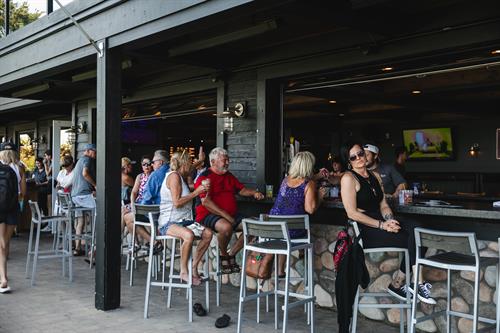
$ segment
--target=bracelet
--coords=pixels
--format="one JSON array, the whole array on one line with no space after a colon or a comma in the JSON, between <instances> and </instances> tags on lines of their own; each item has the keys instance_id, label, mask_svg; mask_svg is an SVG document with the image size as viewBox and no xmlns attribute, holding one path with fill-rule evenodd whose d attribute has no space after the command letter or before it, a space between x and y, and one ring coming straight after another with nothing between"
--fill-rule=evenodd
<instances>
[{"instance_id":1,"label":"bracelet","mask_svg":"<svg viewBox=\"0 0 500 333\"><path fill-rule=\"evenodd\" d=\"M384 223L384 221L379 220L379 229L381 230L385 230L383 229Z\"/></svg>"}]
</instances>

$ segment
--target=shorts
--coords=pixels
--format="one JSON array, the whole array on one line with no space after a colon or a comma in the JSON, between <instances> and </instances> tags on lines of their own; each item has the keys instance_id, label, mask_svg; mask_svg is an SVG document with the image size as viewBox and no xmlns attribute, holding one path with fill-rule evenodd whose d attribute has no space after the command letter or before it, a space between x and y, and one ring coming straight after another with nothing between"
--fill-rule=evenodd
<instances>
[{"instance_id":1,"label":"shorts","mask_svg":"<svg viewBox=\"0 0 500 333\"><path fill-rule=\"evenodd\" d=\"M199 222L203 225L213 230L214 231L216 231L215 226L218 220L222 219L222 217L218 215L213 214L209 214L201 221ZM244 216L238 213L237 213L234 218L235 222L233 225L233 230L237 230L238 226L240 225L242 220Z\"/></svg>"},{"instance_id":2,"label":"shorts","mask_svg":"<svg viewBox=\"0 0 500 333\"><path fill-rule=\"evenodd\" d=\"M204 227L198 223L194 221L190 220L183 220L185 221L177 222L171 222L164 225L159 228L159 233L162 235L167 235L167 234L169 227L175 224L189 229L194 232L195 237L201 237L202 233L203 233Z\"/></svg>"},{"instance_id":3,"label":"shorts","mask_svg":"<svg viewBox=\"0 0 500 333\"><path fill-rule=\"evenodd\" d=\"M5 223L8 225L17 225L19 220L19 210L11 212L4 214L6 215L0 215L0 225L1 223ZM16 207L18 208L17 204Z\"/></svg>"},{"instance_id":4,"label":"shorts","mask_svg":"<svg viewBox=\"0 0 500 333\"><path fill-rule=\"evenodd\" d=\"M83 195L73 196L72 199L73 203L78 207L83 207L91 209L95 209L96 205L95 200L92 194L86 194L88 195ZM75 217L79 217L83 216L84 211L78 210L75 211Z\"/></svg>"}]
</instances>

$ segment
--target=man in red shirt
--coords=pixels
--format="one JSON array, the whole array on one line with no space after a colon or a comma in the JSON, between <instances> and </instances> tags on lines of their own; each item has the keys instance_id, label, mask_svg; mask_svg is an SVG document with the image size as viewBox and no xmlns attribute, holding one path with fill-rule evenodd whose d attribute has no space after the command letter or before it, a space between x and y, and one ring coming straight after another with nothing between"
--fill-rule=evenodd
<instances>
[{"instance_id":1,"label":"man in red shirt","mask_svg":"<svg viewBox=\"0 0 500 333\"><path fill-rule=\"evenodd\" d=\"M243 247L243 237L240 237L228 253L228 245L234 231L242 231L241 223L242 217L237 211L237 204L235 195L238 194L242 196L253 197L257 200L262 200L265 196L256 190L247 188L239 182L237 178L228 171L229 161L227 150L217 147L210 152L209 156L211 167L204 171L198 178L195 184L195 189L202 184L209 187L209 192L200 194L201 204L196 207L196 221L218 233L218 241L221 254L221 267L224 274L237 272L241 271L235 260L235 255Z\"/></svg>"}]
</instances>

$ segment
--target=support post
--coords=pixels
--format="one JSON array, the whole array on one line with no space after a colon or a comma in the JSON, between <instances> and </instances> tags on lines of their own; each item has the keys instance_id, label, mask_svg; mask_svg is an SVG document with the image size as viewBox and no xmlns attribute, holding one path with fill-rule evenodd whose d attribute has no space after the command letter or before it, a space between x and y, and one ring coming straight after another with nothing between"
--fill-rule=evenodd
<instances>
[{"instance_id":1,"label":"support post","mask_svg":"<svg viewBox=\"0 0 500 333\"><path fill-rule=\"evenodd\" d=\"M107 39L99 42L101 52L97 57L97 96L96 101L97 111L97 194L96 248L95 283L95 307L100 310L111 310L120 307L120 275L121 263L120 206L120 182L121 126L121 53L119 49L107 49Z\"/></svg>"},{"instance_id":2,"label":"support post","mask_svg":"<svg viewBox=\"0 0 500 333\"><path fill-rule=\"evenodd\" d=\"M4 0L4 10L5 14L4 21L4 28L5 36L7 36L9 34L10 30L10 0Z\"/></svg>"},{"instance_id":3,"label":"support post","mask_svg":"<svg viewBox=\"0 0 500 333\"><path fill-rule=\"evenodd\" d=\"M47 0L47 15L48 15L53 12L53 0Z\"/></svg>"}]
</instances>

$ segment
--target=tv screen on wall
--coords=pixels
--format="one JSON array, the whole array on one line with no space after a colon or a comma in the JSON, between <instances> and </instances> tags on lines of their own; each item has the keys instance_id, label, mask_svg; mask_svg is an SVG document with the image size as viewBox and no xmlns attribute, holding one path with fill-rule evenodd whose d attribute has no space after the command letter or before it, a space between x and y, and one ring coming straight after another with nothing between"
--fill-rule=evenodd
<instances>
[{"instance_id":1,"label":"tv screen on wall","mask_svg":"<svg viewBox=\"0 0 500 333\"><path fill-rule=\"evenodd\" d=\"M403 131L403 138L404 144L408 152L408 158L411 160L448 160L453 159L454 154L451 128L430 128L426 129L409 129Z\"/></svg>"}]
</instances>

